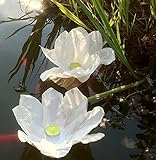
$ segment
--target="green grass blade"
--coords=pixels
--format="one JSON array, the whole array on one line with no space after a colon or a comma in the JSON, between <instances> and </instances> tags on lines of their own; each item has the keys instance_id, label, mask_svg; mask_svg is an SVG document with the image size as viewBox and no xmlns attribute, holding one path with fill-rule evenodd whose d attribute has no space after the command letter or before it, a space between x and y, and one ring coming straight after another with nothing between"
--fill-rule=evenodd
<instances>
[{"instance_id":1,"label":"green grass blade","mask_svg":"<svg viewBox=\"0 0 156 160\"><path fill-rule=\"evenodd\" d=\"M99 1L100 0L92 0L93 3L96 9L96 10L98 13L104 26L105 26L105 28L109 34L112 40L118 49L119 51L120 57L123 57L124 59L123 52L116 37L110 25L108 20L107 19L103 9ZM121 60L123 61L122 58Z\"/></svg>"},{"instance_id":2,"label":"green grass blade","mask_svg":"<svg viewBox=\"0 0 156 160\"><path fill-rule=\"evenodd\" d=\"M84 3L82 0L76 0L79 5L84 12L87 16L91 22L95 27L102 35L105 41L106 39L107 43L111 46L109 47L112 47L115 51L119 49L114 45L114 42L110 39L109 35L105 30L101 23L97 18L91 11ZM119 54L119 57L121 60L122 56L121 58Z\"/></svg>"},{"instance_id":3,"label":"green grass blade","mask_svg":"<svg viewBox=\"0 0 156 160\"><path fill-rule=\"evenodd\" d=\"M70 11L60 3L55 0L50 0L56 5L57 5L62 12L63 13L74 22L80 26L88 30L89 31L91 31L91 29L84 24L81 20Z\"/></svg>"},{"instance_id":4,"label":"green grass blade","mask_svg":"<svg viewBox=\"0 0 156 160\"><path fill-rule=\"evenodd\" d=\"M136 79L138 79L137 75L134 72L125 55L121 46L114 33L109 23L109 21L108 21L103 9L99 1L100 0L92 0L93 3L96 9L96 10L98 13L105 28L110 36L111 40L114 42L114 46L116 46L115 48L118 48L115 50L116 54L121 61L121 63L122 61L125 65ZM111 47L114 49L114 47L112 45Z\"/></svg>"},{"instance_id":5,"label":"green grass blade","mask_svg":"<svg viewBox=\"0 0 156 160\"><path fill-rule=\"evenodd\" d=\"M112 89L105 92L100 93L90 97L88 97L88 102L94 102L102 98L106 97L115 93L123 91L128 89L133 88L139 85L145 81L145 79L139 81L137 81L133 83L131 83L127 85L120 86Z\"/></svg>"}]
</instances>

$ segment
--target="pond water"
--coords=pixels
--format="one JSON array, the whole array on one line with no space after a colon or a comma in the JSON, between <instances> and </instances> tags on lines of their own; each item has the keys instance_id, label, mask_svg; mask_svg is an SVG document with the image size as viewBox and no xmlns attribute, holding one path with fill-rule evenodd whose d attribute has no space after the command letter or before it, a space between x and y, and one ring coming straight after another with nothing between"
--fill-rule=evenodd
<instances>
[{"instance_id":1,"label":"pond water","mask_svg":"<svg viewBox=\"0 0 156 160\"><path fill-rule=\"evenodd\" d=\"M26 40L31 32L31 27L26 28L14 36L8 39L4 39L8 36L15 30L27 22L17 22L6 23L0 25L0 72L1 76L0 91L1 91L0 98L0 108L1 106L0 119L1 124L0 127L0 159L7 160L13 159L14 160L27 160L54 159L52 158L48 158L40 154L37 150L30 146L26 144L19 142L16 134L17 130L21 128L18 126L16 121L12 112L12 108L18 104L19 98L20 93L15 91L15 88L22 79L23 71L21 70L17 73L16 78L12 78L8 84L9 75L8 74L11 69L15 66L23 45ZM148 121L148 117L140 117L127 118L126 115L121 115L114 110L111 109L107 111L106 116L107 118L112 120L112 124L105 127L100 127L96 128L93 132L101 131L101 132L105 133L105 137L101 140L97 142L86 145L79 144L74 146L69 154L63 159L76 160L104 160L102 159L111 160L128 160L133 159L144 160L148 160L156 158L155 155L156 149L155 140L153 134L150 134L152 131L148 134L147 126L139 127L142 122L143 118L147 118L146 121ZM2 4L0 0L0 19L6 19L7 16L14 17L19 17L22 13L18 4L13 0L3 2ZM29 92L35 93L38 87L39 83L39 73L34 79L29 80L27 88ZM42 60L38 60L35 66L40 66ZM114 104L113 108L117 108L117 111L120 106ZM40 74L44 70L44 66L39 72ZM146 135L150 137L146 140ZM35 73L38 67L36 67Z\"/></svg>"}]
</instances>

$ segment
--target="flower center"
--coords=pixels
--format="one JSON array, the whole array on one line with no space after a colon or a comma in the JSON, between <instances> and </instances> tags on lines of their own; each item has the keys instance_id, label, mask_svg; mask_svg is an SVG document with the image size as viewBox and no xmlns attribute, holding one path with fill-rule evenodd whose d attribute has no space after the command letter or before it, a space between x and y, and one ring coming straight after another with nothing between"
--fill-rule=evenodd
<instances>
[{"instance_id":1,"label":"flower center","mask_svg":"<svg viewBox=\"0 0 156 160\"><path fill-rule=\"evenodd\" d=\"M77 62L74 62L70 64L69 67L71 70L78 67L81 67L81 64Z\"/></svg>"},{"instance_id":2,"label":"flower center","mask_svg":"<svg viewBox=\"0 0 156 160\"><path fill-rule=\"evenodd\" d=\"M55 136L59 134L60 134L60 126L56 124L50 124L45 130L46 134L50 136Z\"/></svg>"}]
</instances>

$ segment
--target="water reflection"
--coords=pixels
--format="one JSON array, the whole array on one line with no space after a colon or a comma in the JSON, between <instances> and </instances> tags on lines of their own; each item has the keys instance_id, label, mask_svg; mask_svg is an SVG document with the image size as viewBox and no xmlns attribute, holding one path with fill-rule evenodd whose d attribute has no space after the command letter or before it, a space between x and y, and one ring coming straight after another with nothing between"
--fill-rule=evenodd
<instances>
[{"instance_id":1,"label":"water reflection","mask_svg":"<svg viewBox=\"0 0 156 160\"><path fill-rule=\"evenodd\" d=\"M58 159L59 160L93 160L93 158L91 154L91 149L90 151L89 145L84 145L79 143L79 144L76 145L72 147L71 151L70 151L66 157ZM55 158L51 158L44 156L35 148L27 144L26 145L24 149L23 153L21 157L21 160L37 160L35 159L40 160L58 160Z\"/></svg>"},{"instance_id":2,"label":"water reflection","mask_svg":"<svg viewBox=\"0 0 156 160\"><path fill-rule=\"evenodd\" d=\"M27 12L22 16L19 17L19 18L1 21L0 23L3 23L15 21L28 21L29 19L29 23L21 27L16 30L10 35L7 37L9 38L15 35L20 31L27 27L32 25L33 26L30 34L28 38L22 47L22 50L15 66L10 72L9 82L15 75L17 75L19 71L20 71L22 67L24 69L24 73L20 82L16 90L19 91L25 91L26 89L26 80L30 81L29 80L29 79L34 71L35 65L39 57L40 57L40 61L41 65L37 67L36 75L39 74L40 68L41 68L43 63L44 63L45 58L41 55L39 46L41 45L47 48L51 48L53 46L53 42L56 37L60 31L62 26L67 29L69 28L67 27L66 26L66 22L69 21L68 26L71 22L70 21L61 15L61 13L58 8L54 5L49 0L45 0L42 4L43 12L41 12L36 10L28 12ZM70 25L70 28L72 28L72 25ZM35 12L35 17L34 15Z\"/></svg>"}]
</instances>

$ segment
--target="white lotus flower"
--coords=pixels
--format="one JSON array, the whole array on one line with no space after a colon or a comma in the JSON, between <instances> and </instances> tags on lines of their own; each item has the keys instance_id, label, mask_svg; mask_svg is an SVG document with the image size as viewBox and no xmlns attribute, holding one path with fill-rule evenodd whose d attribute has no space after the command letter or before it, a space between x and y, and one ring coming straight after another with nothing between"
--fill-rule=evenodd
<instances>
[{"instance_id":1,"label":"white lotus flower","mask_svg":"<svg viewBox=\"0 0 156 160\"><path fill-rule=\"evenodd\" d=\"M68 153L73 145L80 142L85 144L99 140L104 137L104 133L88 134L91 130L98 126L102 119L104 115L104 111L101 107L97 106L92 110L87 112L87 106L88 102L86 97L77 89L79 88L74 88L66 92L64 98L63 95L52 88L50 88L44 92L42 96L42 103L37 99L29 95L21 95L19 105L13 108L13 112L19 125L20 125L23 131L18 130L18 136L21 142L27 142L32 145L36 147L41 153L47 156L54 157L58 158L63 157Z\"/></svg>"},{"instance_id":2,"label":"white lotus flower","mask_svg":"<svg viewBox=\"0 0 156 160\"><path fill-rule=\"evenodd\" d=\"M84 29L80 27L72 29L69 33L65 31L59 35L55 42L54 49L49 50L42 47L41 47L43 52L48 59L56 65L59 67L54 67L42 73L40 77L42 81L44 81L49 78L50 79L54 79L58 77L65 78L74 77L78 79L82 83L88 80L90 76L96 69L100 64L108 65L114 61L115 60L115 56L114 51L110 48L104 48L102 49L103 46L102 37L99 31L93 31L89 33Z\"/></svg>"}]
</instances>

